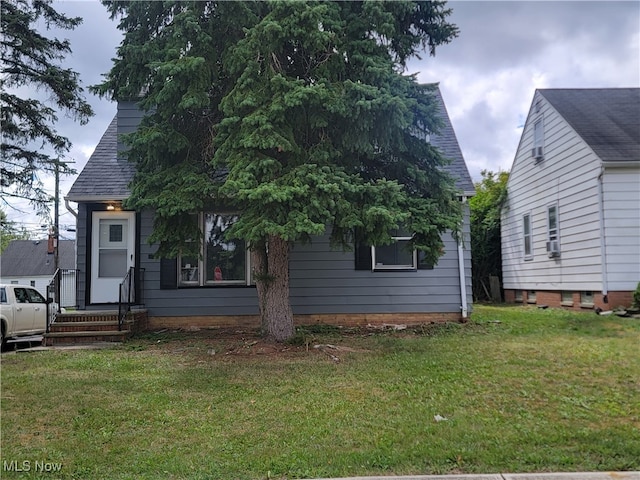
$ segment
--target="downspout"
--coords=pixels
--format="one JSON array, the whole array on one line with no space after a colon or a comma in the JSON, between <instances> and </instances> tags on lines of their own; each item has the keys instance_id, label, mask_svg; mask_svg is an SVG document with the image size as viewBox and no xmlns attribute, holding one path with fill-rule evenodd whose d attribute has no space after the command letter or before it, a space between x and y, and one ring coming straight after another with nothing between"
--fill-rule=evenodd
<instances>
[{"instance_id":1,"label":"downspout","mask_svg":"<svg viewBox=\"0 0 640 480\"><path fill-rule=\"evenodd\" d=\"M73 209L70 205L69 201L66 197L65 200L65 207L75 218L77 222L78 216L78 212L74 210Z\"/></svg>"},{"instance_id":2,"label":"downspout","mask_svg":"<svg viewBox=\"0 0 640 480\"><path fill-rule=\"evenodd\" d=\"M461 311L462 319L468 319L468 305L467 300L466 281L464 261L464 257L463 232L458 240L458 260L459 276L460 284L461 306ZM467 201L467 197L462 195L462 202L463 206Z\"/></svg>"},{"instance_id":3,"label":"downspout","mask_svg":"<svg viewBox=\"0 0 640 480\"><path fill-rule=\"evenodd\" d=\"M604 199L603 186L604 166L602 166L601 171L597 178L598 182L598 199L599 221L600 226L599 231L600 238L601 258L602 280L602 289L603 301L606 305L608 302L608 288L607 267L606 248L604 214Z\"/></svg>"},{"instance_id":4,"label":"downspout","mask_svg":"<svg viewBox=\"0 0 640 480\"><path fill-rule=\"evenodd\" d=\"M76 221L76 240L74 243L74 269L76 269L75 277L76 279L76 288L77 290L77 281L78 271L77 273L78 245L77 236L78 212L73 209L70 204L68 199L65 197L65 206L68 211L73 215ZM78 294L76 290L76 292L75 291L76 299L75 303L78 304L77 296Z\"/></svg>"}]
</instances>

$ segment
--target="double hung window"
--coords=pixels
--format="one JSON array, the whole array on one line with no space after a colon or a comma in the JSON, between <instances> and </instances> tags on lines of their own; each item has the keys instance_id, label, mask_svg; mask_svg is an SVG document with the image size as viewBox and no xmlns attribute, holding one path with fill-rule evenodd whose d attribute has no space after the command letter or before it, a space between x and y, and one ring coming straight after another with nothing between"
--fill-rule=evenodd
<instances>
[{"instance_id":1,"label":"double hung window","mask_svg":"<svg viewBox=\"0 0 640 480\"><path fill-rule=\"evenodd\" d=\"M547 219L548 230L547 251L550 258L560 257L559 227L558 208L555 204L548 207L547 212L548 212Z\"/></svg>"},{"instance_id":2,"label":"double hung window","mask_svg":"<svg viewBox=\"0 0 640 480\"><path fill-rule=\"evenodd\" d=\"M558 210L556 205L548 206L548 242L559 242L558 216Z\"/></svg>"},{"instance_id":3,"label":"double hung window","mask_svg":"<svg viewBox=\"0 0 640 480\"><path fill-rule=\"evenodd\" d=\"M543 119L541 118L534 123L533 148L532 152L532 156L538 161L542 160L544 155L544 128Z\"/></svg>"},{"instance_id":4,"label":"double hung window","mask_svg":"<svg viewBox=\"0 0 640 480\"><path fill-rule=\"evenodd\" d=\"M528 213L523 216L523 235L524 257L525 260L529 260L533 258L533 247L532 240L533 242L532 232L531 215Z\"/></svg>"},{"instance_id":5,"label":"double hung window","mask_svg":"<svg viewBox=\"0 0 640 480\"><path fill-rule=\"evenodd\" d=\"M199 221L204 236L196 241L199 241L200 256L181 256L179 260L179 283L183 286L247 285L250 281L249 268L249 256L244 240L226 238L226 232L238 218L237 214L229 213L207 213L200 214Z\"/></svg>"}]
</instances>

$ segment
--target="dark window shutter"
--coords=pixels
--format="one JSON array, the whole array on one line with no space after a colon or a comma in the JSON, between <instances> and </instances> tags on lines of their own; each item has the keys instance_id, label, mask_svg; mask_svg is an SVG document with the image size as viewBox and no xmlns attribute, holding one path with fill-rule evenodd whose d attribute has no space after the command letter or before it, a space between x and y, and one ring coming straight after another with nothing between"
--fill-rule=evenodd
<instances>
[{"instance_id":1,"label":"dark window shutter","mask_svg":"<svg viewBox=\"0 0 640 480\"><path fill-rule=\"evenodd\" d=\"M431 270L435 269L433 263L429 262L425 259L425 255L423 251L418 251L418 269L421 270Z\"/></svg>"},{"instance_id":2,"label":"dark window shutter","mask_svg":"<svg viewBox=\"0 0 640 480\"><path fill-rule=\"evenodd\" d=\"M356 242L355 247L355 270L372 270L372 260L371 247L361 242Z\"/></svg>"},{"instance_id":3,"label":"dark window shutter","mask_svg":"<svg viewBox=\"0 0 640 480\"><path fill-rule=\"evenodd\" d=\"M177 289L177 259L161 259L160 264L160 289Z\"/></svg>"}]
</instances>

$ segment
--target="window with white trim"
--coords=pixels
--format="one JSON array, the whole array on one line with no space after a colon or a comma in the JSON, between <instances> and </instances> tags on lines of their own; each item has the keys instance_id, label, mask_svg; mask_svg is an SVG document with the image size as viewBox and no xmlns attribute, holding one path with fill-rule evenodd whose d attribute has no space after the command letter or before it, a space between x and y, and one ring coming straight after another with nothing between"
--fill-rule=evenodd
<instances>
[{"instance_id":1,"label":"window with white trim","mask_svg":"<svg viewBox=\"0 0 640 480\"><path fill-rule=\"evenodd\" d=\"M225 238L225 233L238 218L237 214L231 213L214 213L206 212L199 216L200 227L203 232L199 247L200 255L196 257L183 255L179 257L179 285L186 286L248 285L251 281L250 268L250 256L244 240L234 239L230 240Z\"/></svg>"},{"instance_id":2,"label":"window with white trim","mask_svg":"<svg viewBox=\"0 0 640 480\"><path fill-rule=\"evenodd\" d=\"M393 241L391 244L383 246L371 246L373 270L413 270L417 269L417 253L415 249L410 248L410 244L412 237L411 233L399 229L391 233Z\"/></svg>"},{"instance_id":3,"label":"window with white trim","mask_svg":"<svg viewBox=\"0 0 640 480\"><path fill-rule=\"evenodd\" d=\"M559 242L558 214L558 210L557 205L552 205L548 207L548 242Z\"/></svg>"},{"instance_id":4,"label":"window with white trim","mask_svg":"<svg viewBox=\"0 0 640 480\"><path fill-rule=\"evenodd\" d=\"M542 160L544 153L544 128L543 119L539 118L534 124L533 146L532 155L536 160Z\"/></svg>"},{"instance_id":5,"label":"window with white trim","mask_svg":"<svg viewBox=\"0 0 640 480\"><path fill-rule=\"evenodd\" d=\"M528 213L523 215L523 242L524 260L531 260L533 257L533 239L532 235L531 214Z\"/></svg>"}]
</instances>

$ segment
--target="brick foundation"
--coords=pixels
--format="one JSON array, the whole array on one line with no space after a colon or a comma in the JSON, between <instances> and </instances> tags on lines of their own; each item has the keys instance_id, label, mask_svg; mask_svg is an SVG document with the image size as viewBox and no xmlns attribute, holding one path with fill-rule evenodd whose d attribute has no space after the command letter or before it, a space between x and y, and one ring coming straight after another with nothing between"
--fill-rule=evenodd
<instances>
[{"instance_id":1,"label":"brick foundation","mask_svg":"<svg viewBox=\"0 0 640 480\"><path fill-rule=\"evenodd\" d=\"M505 303L516 303L515 296L515 290L504 290L504 295Z\"/></svg>"},{"instance_id":2,"label":"brick foundation","mask_svg":"<svg viewBox=\"0 0 640 480\"><path fill-rule=\"evenodd\" d=\"M624 292L609 292L608 297L609 303L608 301L609 309L614 309L620 306L627 308L631 306L633 302L633 291L626 291Z\"/></svg>"},{"instance_id":3,"label":"brick foundation","mask_svg":"<svg viewBox=\"0 0 640 480\"><path fill-rule=\"evenodd\" d=\"M629 291L615 292L609 292L607 296L607 303L601 292L593 292L593 304L581 304L581 297L580 292L572 292L572 302L562 302L562 291L536 290L535 300L531 300L528 290L522 290L522 302L515 300L516 296L516 290L510 289L505 291L505 303L517 303L537 305L545 305L552 308L560 308L578 310L592 309L599 308L603 310L612 310L618 307L629 307L632 302L632 296L633 292Z\"/></svg>"}]
</instances>

